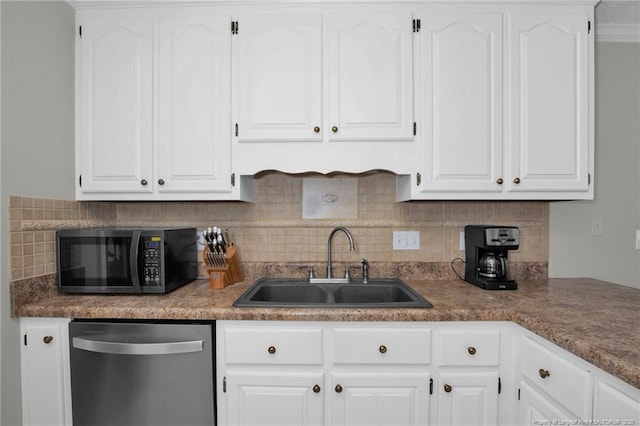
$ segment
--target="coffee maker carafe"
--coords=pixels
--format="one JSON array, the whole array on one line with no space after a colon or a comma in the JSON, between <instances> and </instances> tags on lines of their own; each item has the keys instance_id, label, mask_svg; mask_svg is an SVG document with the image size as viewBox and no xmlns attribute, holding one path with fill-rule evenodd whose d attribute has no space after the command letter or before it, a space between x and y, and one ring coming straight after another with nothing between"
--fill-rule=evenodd
<instances>
[{"instance_id":1,"label":"coffee maker carafe","mask_svg":"<svg viewBox=\"0 0 640 426\"><path fill-rule=\"evenodd\" d=\"M500 289L509 290L517 289L517 283L509 277L508 252L519 248L519 228L512 226L472 225L466 225L465 230L465 247L466 255L465 280L483 289L494 290Z\"/></svg>"}]
</instances>

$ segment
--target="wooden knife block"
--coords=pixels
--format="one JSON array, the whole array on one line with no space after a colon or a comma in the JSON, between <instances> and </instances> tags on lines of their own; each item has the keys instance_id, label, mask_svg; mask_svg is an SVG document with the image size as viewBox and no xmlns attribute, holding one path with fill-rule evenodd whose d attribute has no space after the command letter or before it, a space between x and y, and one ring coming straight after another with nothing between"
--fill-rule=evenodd
<instances>
[{"instance_id":1,"label":"wooden knife block","mask_svg":"<svg viewBox=\"0 0 640 426\"><path fill-rule=\"evenodd\" d=\"M227 248L227 252L224 256L226 260L226 267L212 267L208 259L209 248L206 245L203 251L203 259L208 271L211 289L222 289L227 286L244 280L243 271L239 252L236 245Z\"/></svg>"}]
</instances>

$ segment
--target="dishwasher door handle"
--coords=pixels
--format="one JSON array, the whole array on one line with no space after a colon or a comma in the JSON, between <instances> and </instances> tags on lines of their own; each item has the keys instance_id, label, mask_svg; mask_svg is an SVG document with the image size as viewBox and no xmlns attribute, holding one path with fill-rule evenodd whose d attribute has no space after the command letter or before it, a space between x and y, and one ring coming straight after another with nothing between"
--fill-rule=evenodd
<instances>
[{"instance_id":1,"label":"dishwasher door handle","mask_svg":"<svg viewBox=\"0 0 640 426\"><path fill-rule=\"evenodd\" d=\"M116 342L88 339L73 336L72 343L73 348L93 352L109 354L126 355L162 355L179 354L199 352L203 351L203 340L157 343L136 343Z\"/></svg>"}]
</instances>

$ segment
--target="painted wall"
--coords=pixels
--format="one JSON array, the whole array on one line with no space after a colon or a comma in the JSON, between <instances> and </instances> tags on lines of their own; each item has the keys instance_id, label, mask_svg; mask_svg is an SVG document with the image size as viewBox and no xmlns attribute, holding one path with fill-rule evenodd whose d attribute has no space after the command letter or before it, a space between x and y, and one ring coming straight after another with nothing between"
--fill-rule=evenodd
<instances>
[{"instance_id":1,"label":"painted wall","mask_svg":"<svg viewBox=\"0 0 640 426\"><path fill-rule=\"evenodd\" d=\"M635 250L635 231L640 228L640 43L609 43L597 42L596 46L595 83L596 108L595 113L595 200L586 202L559 202L550 204L550 245L549 276L554 277L590 277L640 288L640 251ZM592 236L592 220L602 221L602 236Z\"/></svg>"},{"instance_id":2,"label":"painted wall","mask_svg":"<svg viewBox=\"0 0 640 426\"><path fill-rule=\"evenodd\" d=\"M74 198L74 56L75 12L66 2L1 1L0 35L2 59L1 82L1 179L1 242L0 329L0 373L1 377L0 424L9 426L21 424L21 413L18 321L10 319L9 280L8 261L8 198L11 194L70 199Z\"/></svg>"}]
</instances>

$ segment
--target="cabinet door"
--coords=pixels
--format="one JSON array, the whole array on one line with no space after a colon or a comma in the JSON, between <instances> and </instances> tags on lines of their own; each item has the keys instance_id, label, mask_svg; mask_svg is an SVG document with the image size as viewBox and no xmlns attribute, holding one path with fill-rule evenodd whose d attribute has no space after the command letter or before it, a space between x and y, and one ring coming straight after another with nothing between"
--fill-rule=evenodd
<instances>
[{"instance_id":1,"label":"cabinet door","mask_svg":"<svg viewBox=\"0 0 640 426\"><path fill-rule=\"evenodd\" d=\"M79 100L77 132L77 169L82 178L81 192L138 192L145 193L153 191L152 170L152 20L143 18L86 18L81 20L82 35L78 42L77 80L79 84L78 91Z\"/></svg>"},{"instance_id":2,"label":"cabinet door","mask_svg":"<svg viewBox=\"0 0 640 426\"><path fill-rule=\"evenodd\" d=\"M572 418L584 420L589 419L592 413L593 383L593 375L580 364L575 362L572 355L548 342L533 336L526 335L521 339L519 351L520 372L531 383L559 402L573 414Z\"/></svg>"},{"instance_id":3,"label":"cabinet door","mask_svg":"<svg viewBox=\"0 0 640 426\"><path fill-rule=\"evenodd\" d=\"M497 182L502 173L502 14L462 14L450 15L428 14L421 19L422 87L423 121L423 173L421 181L421 191L502 192L502 186Z\"/></svg>"},{"instance_id":4,"label":"cabinet door","mask_svg":"<svg viewBox=\"0 0 640 426\"><path fill-rule=\"evenodd\" d=\"M559 14L529 13L525 14L514 14L509 17L509 66L511 70L509 78L511 125L510 143L511 153L511 168L505 179L508 191L587 191L589 186L589 52L588 17L584 14L563 15Z\"/></svg>"},{"instance_id":5,"label":"cabinet door","mask_svg":"<svg viewBox=\"0 0 640 426\"><path fill-rule=\"evenodd\" d=\"M230 64L231 52L230 15L205 15L159 19L158 46L158 136L157 191L162 192L227 192L231 190L230 107Z\"/></svg>"},{"instance_id":6,"label":"cabinet door","mask_svg":"<svg viewBox=\"0 0 640 426\"><path fill-rule=\"evenodd\" d=\"M460 372L448 372L439 374L437 419L436 425L496 425L498 414L498 385L499 377L497 372L465 371L460 368Z\"/></svg>"},{"instance_id":7,"label":"cabinet door","mask_svg":"<svg viewBox=\"0 0 640 426\"><path fill-rule=\"evenodd\" d=\"M331 425L359 426L373 425L386 426L427 425L429 418L429 374L392 373L383 375L371 373L346 373L332 375L331 388L327 391L331 392Z\"/></svg>"},{"instance_id":8,"label":"cabinet door","mask_svg":"<svg viewBox=\"0 0 640 426\"><path fill-rule=\"evenodd\" d=\"M322 136L322 17L320 13L297 11L279 11L240 15L238 19L238 32L234 39L237 52L237 104L236 122L238 127L237 137L239 142L248 141L320 141Z\"/></svg>"},{"instance_id":9,"label":"cabinet door","mask_svg":"<svg viewBox=\"0 0 640 426\"><path fill-rule=\"evenodd\" d=\"M628 425L640 424L640 389L636 388L616 379L610 379L598 378L595 383L594 392L594 396L593 419L607 419L623 422L619 424L630 424Z\"/></svg>"},{"instance_id":10,"label":"cabinet door","mask_svg":"<svg viewBox=\"0 0 640 426\"><path fill-rule=\"evenodd\" d=\"M22 341L21 353L23 415L24 425L71 425L71 398L68 340L68 319L33 319L29 318L20 320Z\"/></svg>"},{"instance_id":11,"label":"cabinet door","mask_svg":"<svg viewBox=\"0 0 640 426\"><path fill-rule=\"evenodd\" d=\"M333 141L344 140L361 140L365 141L380 140L413 140L412 43L412 14L403 12L373 13L360 12L356 13L328 14L328 34L329 120L329 139Z\"/></svg>"},{"instance_id":12,"label":"cabinet door","mask_svg":"<svg viewBox=\"0 0 640 426\"><path fill-rule=\"evenodd\" d=\"M556 401L544 396L525 382L522 382L520 388L519 414L520 424L524 426L528 426L536 424L553 424L552 422L575 420L575 416L573 416L563 409Z\"/></svg>"},{"instance_id":13,"label":"cabinet door","mask_svg":"<svg viewBox=\"0 0 640 426\"><path fill-rule=\"evenodd\" d=\"M294 426L323 425L324 394L322 373L266 373L258 371L251 373L227 373L226 380L227 416L229 425L240 426Z\"/></svg>"}]
</instances>

